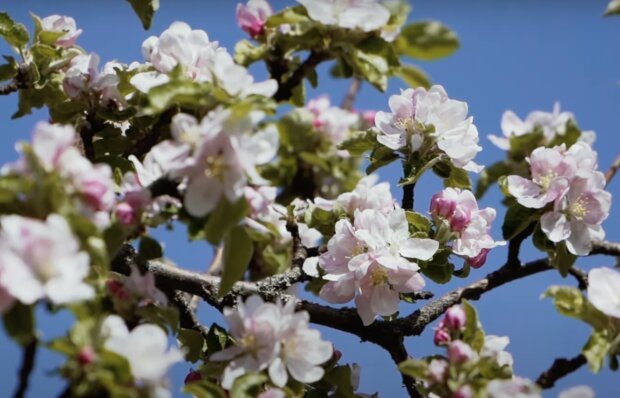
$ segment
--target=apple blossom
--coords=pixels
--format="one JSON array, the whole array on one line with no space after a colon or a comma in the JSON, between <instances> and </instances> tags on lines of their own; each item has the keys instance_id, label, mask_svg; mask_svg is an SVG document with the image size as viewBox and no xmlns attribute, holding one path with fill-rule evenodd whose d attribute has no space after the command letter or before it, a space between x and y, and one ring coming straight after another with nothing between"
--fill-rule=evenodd
<instances>
[{"instance_id":1,"label":"apple blossom","mask_svg":"<svg viewBox=\"0 0 620 398\"><path fill-rule=\"evenodd\" d=\"M148 388L166 396L170 396L165 377L170 367L183 359L183 354L175 347L169 347L167 335L160 327L153 324L141 324L129 331L123 319L116 315L109 315L102 324L102 334L105 340L104 346L106 350L113 352L123 357L128 361L132 374L137 381L145 384Z\"/></svg>"},{"instance_id":2,"label":"apple blossom","mask_svg":"<svg viewBox=\"0 0 620 398\"><path fill-rule=\"evenodd\" d=\"M610 268L596 268L591 270L588 275L588 287L587 291L590 302L599 310L609 316L620 319L620 273Z\"/></svg>"},{"instance_id":3,"label":"apple blossom","mask_svg":"<svg viewBox=\"0 0 620 398\"><path fill-rule=\"evenodd\" d=\"M93 298L95 293L94 288L84 281L90 270L90 260L88 254L80 250L79 244L65 219L59 215L51 214L45 222L14 215L3 216L0 220L1 229L0 236L0 285L5 293L25 304L31 304L44 298L55 304L66 304L78 302ZM5 298L3 302L11 301Z\"/></svg>"},{"instance_id":4,"label":"apple blossom","mask_svg":"<svg viewBox=\"0 0 620 398\"><path fill-rule=\"evenodd\" d=\"M505 243L501 241L494 241L490 234L491 224L495 218L496 212L491 208L479 209L476 199L471 191L457 188L447 188L432 197L430 211L436 222L445 220L450 229L451 233L455 238L452 249L455 254L465 257L469 263L475 267L483 265L488 250ZM443 235L440 227L439 235Z\"/></svg>"},{"instance_id":5,"label":"apple blossom","mask_svg":"<svg viewBox=\"0 0 620 398\"><path fill-rule=\"evenodd\" d=\"M308 13L311 18L326 25L335 25L343 28L352 29L359 29L365 32L376 30L386 25L390 18L390 12L377 0L296 0L305 7Z\"/></svg>"},{"instance_id":6,"label":"apple blossom","mask_svg":"<svg viewBox=\"0 0 620 398\"><path fill-rule=\"evenodd\" d=\"M84 95L87 99L91 92L95 92L99 94L103 103L113 102L122 107L126 106L126 100L118 90L119 79L114 68L120 66L120 64L113 62L106 63L102 71L98 72L98 67L100 60L99 56L94 53L86 55L78 55L73 58L63 80L63 87L66 94L73 99L77 99Z\"/></svg>"},{"instance_id":7,"label":"apple blossom","mask_svg":"<svg viewBox=\"0 0 620 398\"><path fill-rule=\"evenodd\" d=\"M600 172L593 172L589 178L576 177L571 181L569 189L563 197L557 199L553 211L545 213L541 218L541 227L551 242L558 242L565 241L569 251L576 255L586 255L592 250L592 240L603 239L605 234L600 224L608 217L611 204L611 194L604 190L606 183L604 175Z\"/></svg>"},{"instance_id":8,"label":"apple blossom","mask_svg":"<svg viewBox=\"0 0 620 398\"><path fill-rule=\"evenodd\" d=\"M172 121L172 142L164 141L156 146L165 145L174 147L179 155L166 173L169 177L185 181L184 203L187 210L192 216L201 217L211 212L224 197L232 203L244 196L244 188L250 180L256 184L262 184L266 182L255 169L256 165L267 163L276 155L278 144L278 134L274 128L269 127L255 134L249 134L254 126L264 115L259 112L252 112L241 119L236 119L229 110L218 108L211 112L200 122L192 116L185 114L176 114Z\"/></svg>"},{"instance_id":9,"label":"apple blossom","mask_svg":"<svg viewBox=\"0 0 620 398\"><path fill-rule=\"evenodd\" d=\"M187 78L199 82L209 82L220 86L231 95L244 97L254 94L271 97L277 89L277 84L275 80L271 79L258 83L254 83L254 79L244 67L236 64L230 54L216 42L210 42L207 33L201 30L192 30L190 26L182 22L175 22L158 37L152 36L143 42L142 51L144 58L154 66L155 72L151 71L139 73L133 76L130 81L139 91L147 92L153 87L167 83L170 79L167 75L178 66L182 68Z\"/></svg>"},{"instance_id":10,"label":"apple blossom","mask_svg":"<svg viewBox=\"0 0 620 398\"><path fill-rule=\"evenodd\" d=\"M472 162L475 155L482 149L478 144L478 132L472 117L467 117L468 107L465 102L450 99L442 86L436 85L427 90L423 88L407 89L400 94L391 96L389 102L391 113L380 111L376 113L375 124L382 133L376 137L380 143L393 150L405 150L409 153L436 147L450 158L456 166L461 167L469 171L478 172L483 168Z\"/></svg>"},{"instance_id":11,"label":"apple blossom","mask_svg":"<svg viewBox=\"0 0 620 398\"><path fill-rule=\"evenodd\" d=\"M331 358L333 351L332 345L320 339L319 331L308 329L309 316L306 311L294 312L294 300L284 305L280 302L274 303L266 303L258 296L251 296L244 302L240 302L237 309L225 308L224 315L231 328L231 334L237 344L212 355L210 359L216 361L230 361L223 372L222 387L229 389L236 378L248 372L267 370L271 380L277 387L283 387L287 384L288 374L294 379L306 383L312 383L321 379L324 373L319 365Z\"/></svg>"},{"instance_id":12,"label":"apple blossom","mask_svg":"<svg viewBox=\"0 0 620 398\"><path fill-rule=\"evenodd\" d=\"M444 359L439 359L435 358L430 361L428 366L428 370L430 378L433 383L443 383L446 377L446 373L449 367L449 363Z\"/></svg>"},{"instance_id":13,"label":"apple blossom","mask_svg":"<svg viewBox=\"0 0 620 398\"><path fill-rule=\"evenodd\" d=\"M55 15L51 15L41 19L41 30L44 32L55 32L59 33L64 32L64 34L57 38L55 44L61 47L68 48L74 45L78 37L82 34L82 29L77 29L76 23L74 18L67 16Z\"/></svg>"},{"instance_id":14,"label":"apple blossom","mask_svg":"<svg viewBox=\"0 0 620 398\"><path fill-rule=\"evenodd\" d=\"M387 215L393 211L395 207L395 201L391 194L390 185L388 182L377 183L379 178L376 174L372 174L361 179L357 184L353 191L340 194L334 202L344 209L349 215L353 215L356 209L360 210L373 209L378 211L385 215Z\"/></svg>"},{"instance_id":15,"label":"apple blossom","mask_svg":"<svg viewBox=\"0 0 620 398\"><path fill-rule=\"evenodd\" d=\"M540 208L564 195L569 185L571 178L575 175L576 165L573 158L565 156L565 148L563 145L552 148L548 148L542 147L535 149L527 160L530 165L531 173L531 180L520 176L512 175L507 177L507 185L509 193L517 199L518 203L525 207L532 208Z\"/></svg>"},{"instance_id":16,"label":"apple blossom","mask_svg":"<svg viewBox=\"0 0 620 398\"><path fill-rule=\"evenodd\" d=\"M492 335L486 335L485 338L484 345L481 354L483 356L494 358L500 366L507 366L512 367L513 363L513 358L511 354L504 350L511 340L506 336L501 337Z\"/></svg>"},{"instance_id":17,"label":"apple blossom","mask_svg":"<svg viewBox=\"0 0 620 398\"><path fill-rule=\"evenodd\" d=\"M534 132L536 128L540 128L543 134L545 144L551 143L556 136L563 136L566 132L566 124L570 121L576 120L571 112L560 112L560 104L556 102L552 112L536 111L532 112L522 121L513 111L509 110L502 115L501 126L503 137L492 135L488 136L489 140L499 148L506 151L510 150L510 139ZM583 131L579 140L591 145L595 139L595 134L591 131Z\"/></svg>"},{"instance_id":18,"label":"apple blossom","mask_svg":"<svg viewBox=\"0 0 620 398\"><path fill-rule=\"evenodd\" d=\"M269 4L266 0L249 0L246 5L242 4L238 4L236 10L236 17L237 23L241 29L248 33L252 37L254 38L263 34L264 30L264 26L267 19L272 13L272 10Z\"/></svg>"},{"instance_id":19,"label":"apple blossom","mask_svg":"<svg viewBox=\"0 0 620 398\"><path fill-rule=\"evenodd\" d=\"M317 260L306 260L303 269L312 274L314 265L318 265L327 273L322 277L328 281L321 289L320 296L328 302L337 303L345 303L355 298L358 313L365 325L372 323L376 315L388 316L398 311L399 293L409 293L421 289L424 285L424 281L418 272L419 266L409 259L429 260L439 248L438 242L430 239L410 238L404 210L397 209L387 216L374 209L355 210L353 225L349 220L341 219L336 223L334 236L328 241L327 251L319 256Z\"/></svg>"},{"instance_id":20,"label":"apple blossom","mask_svg":"<svg viewBox=\"0 0 620 398\"><path fill-rule=\"evenodd\" d=\"M440 323L438 328L435 330L434 335L434 344L438 346L447 344L450 340L450 335L447 330L443 327L443 323Z\"/></svg>"}]
</instances>

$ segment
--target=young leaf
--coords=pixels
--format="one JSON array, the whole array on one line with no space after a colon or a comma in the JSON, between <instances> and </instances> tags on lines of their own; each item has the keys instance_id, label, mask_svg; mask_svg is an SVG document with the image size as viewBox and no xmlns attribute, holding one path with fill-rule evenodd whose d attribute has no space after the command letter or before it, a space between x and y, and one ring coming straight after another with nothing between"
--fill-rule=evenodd
<instances>
[{"instance_id":1,"label":"young leaf","mask_svg":"<svg viewBox=\"0 0 620 398\"><path fill-rule=\"evenodd\" d=\"M150 28L154 14L159 8L159 0L125 0L128 1L139 18L142 23L144 29L147 30Z\"/></svg>"},{"instance_id":2,"label":"young leaf","mask_svg":"<svg viewBox=\"0 0 620 398\"><path fill-rule=\"evenodd\" d=\"M234 283L241 280L247 269L254 250L254 245L244 227L240 226L236 226L227 233L224 239L223 261L222 278L219 291L220 298L231 290Z\"/></svg>"},{"instance_id":3,"label":"young leaf","mask_svg":"<svg viewBox=\"0 0 620 398\"><path fill-rule=\"evenodd\" d=\"M148 236L144 236L140 239L139 250L139 255L142 259L146 260L150 260L163 257L163 249L158 241Z\"/></svg>"},{"instance_id":4,"label":"young leaf","mask_svg":"<svg viewBox=\"0 0 620 398\"><path fill-rule=\"evenodd\" d=\"M592 372L597 373L600 371L604 363L604 360L610 347L610 344L604 333L600 332L594 332L591 336L582 350L583 355L586 357L588 364Z\"/></svg>"},{"instance_id":5,"label":"young leaf","mask_svg":"<svg viewBox=\"0 0 620 398\"><path fill-rule=\"evenodd\" d=\"M431 82L429 76L421 69L416 66L412 65L405 64L401 66L398 75L406 84L413 88L422 87L426 88L430 88Z\"/></svg>"},{"instance_id":6,"label":"young leaf","mask_svg":"<svg viewBox=\"0 0 620 398\"><path fill-rule=\"evenodd\" d=\"M230 398L252 398L258 396L258 394L263 388L264 383L268 380L267 376L261 373L248 373L244 375L237 378L234 382L232 387L230 391Z\"/></svg>"},{"instance_id":7,"label":"young leaf","mask_svg":"<svg viewBox=\"0 0 620 398\"><path fill-rule=\"evenodd\" d=\"M506 213L502 227L503 238L507 241L511 239L524 230L536 219L538 214L537 210L524 207L517 203L515 203L509 207Z\"/></svg>"},{"instance_id":8,"label":"young leaf","mask_svg":"<svg viewBox=\"0 0 620 398\"><path fill-rule=\"evenodd\" d=\"M426 21L417 23L404 27L395 42L395 46L398 52L405 55L423 60L436 60L447 56L451 54L459 48L459 39L455 32L438 21Z\"/></svg>"}]
</instances>

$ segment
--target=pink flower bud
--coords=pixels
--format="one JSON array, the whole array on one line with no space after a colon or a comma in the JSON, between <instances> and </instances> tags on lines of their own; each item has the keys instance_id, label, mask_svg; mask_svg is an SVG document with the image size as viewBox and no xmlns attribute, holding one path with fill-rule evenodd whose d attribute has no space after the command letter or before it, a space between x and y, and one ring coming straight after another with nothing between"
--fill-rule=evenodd
<instances>
[{"instance_id":1,"label":"pink flower bud","mask_svg":"<svg viewBox=\"0 0 620 398\"><path fill-rule=\"evenodd\" d=\"M93 362L95 358L95 353L91 347L89 346L84 346L79 352L77 358L78 363L82 365L87 365Z\"/></svg>"},{"instance_id":2,"label":"pink flower bud","mask_svg":"<svg viewBox=\"0 0 620 398\"><path fill-rule=\"evenodd\" d=\"M266 20L272 13L270 5L264 0L249 0L247 5L239 4L237 5L236 14L236 18L238 26L252 37L255 38L263 34Z\"/></svg>"},{"instance_id":3,"label":"pink flower bud","mask_svg":"<svg viewBox=\"0 0 620 398\"><path fill-rule=\"evenodd\" d=\"M430 213L435 217L442 218L446 219L451 217L455 210L457 206L457 196L453 194L453 190L445 190L434 195L431 200Z\"/></svg>"},{"instance_id":4,"label":"pink flower bud","mask_svg":"<svg viewBox=\"0 0 620 398\"><path fill-rule=\"evenodd\" d=\"M473 395L471 388L467 385L460 387L452 396L452 398L471 398Z\"/></svg>"},{"instance_id":5,"label":"pink flower bud","mask_svg":"<svg viewBox=\"0 0 620 398\"><path fill-rule=\"evenodd\" d=\"M480 250L479 254L472 258L467 259L468 264L473 268L478 268L482 267L485 263L487 258L487 254L489 253L490 249L485 249Z\"/></svg>"},{"instance_id":6,"label":"pink flower bud","mask_svg":"<svg viewBox=\"0 0 620 398\"><path fill-rule=\"evenodd\" d=\"M457 206L450 218L450 226L453 231L460 232L464 230L471 222L471 212L466 208L459 206Z\"/></svg>"},{"instance_id":7,"label":"pink flower bud","mask_svg":"<svg viewBox=\"0 0 620 398\"><path fill-rule=\"evenodd\" d=\"M333 354L332 359L334 362L338 362L341 359L342 355L341 351L337 350L334 347L333 349Z\"/></svg>"},{"instance_id":8,"label":"pink flower bud","mask_svg":"<svg viewBox=\"0 0 620 398\"><path fill-rule=\"evenodd\" d=\"M104 199L107 195L109 191L108 186L100 181L91 180L84 182L81 188L83 194L86 200L94 209L99 210L103 210L107 207Z\"/></svg>"},{"instance_id":9,"label":"pink flower bud","mask_svg":"<svg viewBox=\"0 0 620 398\"><path fill-rule=\"evenodd\" d=\"M184 384L188 384L194 382L200 381L202 379L202 375L198 372L197 371L191 370L187 375L184 380Z\"/></svg>"},{"instance_id":10,"label":"pink flower bud","mask_svg":"<svg viewBox=\"0 0 620 398\"><path fill-rule=\"evenodd\" d=\"M117 218L120 223L127 226L132 225L136 222L137 216L135 211L131 205L125 202L122 202L117 205L115 210L115 214Z\"/></svg>"},{"instance_id":11,"label":"pink flower bud","mask_svg":"<svg viewBox=\"0 0 620 398\"><path fill-rule=\"evenodd\" d=\"M375 122L375 118L377 111L375 110L366 110L361 113L361 116L365 123L369 125L374 126Z\"/></svg>"},{"instance_id":12,"label":"pink flower bud","mask_svg":"<svg viewBox=\"0 0 620 398\"><path fill-rule=\"evenodd\" d=\"M315 117L315 119L313 121L313 126L315 129L319 129L323 126L323 122L321 121L319 117Z\"/></svg>"},{"instance_id":13,"label":"pink flower bud","mask_svg":"<svg viewBox=\"0 0 620 398\"><path fill-rule=\"evenodd\" d=\"M470 346L459 339L450 343L448 350L448 357L452 363L463 363L467 362L473 358L474 354Z\"/></svg>"},{"instance_id":14,"label":"pink flower bud","mask_svg":"<svg viewBox=\"0 0 620 398\"><path fill-rule=\"evenodd\" d=\"M106 287L110 295L118 299L123 300L127 300L130 296L127 291L126 291L122 282L118 280L114 279L109 279L106 283Z\"/></svg>"},{"instance_id":15,"label":"pink flower bud","mask_svg":"<svg viewBox=\"0 0 620 398\"><path fill-rule=\"evenodd\" d=\"M448 344L450 340L450 336L448 332L444 329L443 328L439 328L435 330L434 339L434 344L438 346Z\"/></svg>"},{"instance_id":16,"label":"pink flower bud","mask_svg":"<svg viewBox=\"0 0 620 398\"><path fill-rule=\"evenodd\" d=\"M460 331L464 329L466 321L466 315L462 307L458 305L454 305L447 310L444 320L446 327L452 330Z\"/></svg>"}]
</instances>

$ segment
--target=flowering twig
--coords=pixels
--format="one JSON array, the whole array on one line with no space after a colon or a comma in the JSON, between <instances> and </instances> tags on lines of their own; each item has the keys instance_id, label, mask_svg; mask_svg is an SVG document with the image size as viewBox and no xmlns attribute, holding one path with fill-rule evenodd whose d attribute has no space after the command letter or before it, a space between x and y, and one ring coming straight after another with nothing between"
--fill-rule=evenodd
<instances>
[{"instance_id":1,"label":"flowering twig","mask_svg":"<svg viewBox=\"0 0 620 398\"><path fill-rule=\"evenodd\" d=\"M283 101L288 100L292 97L294 88L301 84L309 71L315 69L317 65L326 60L329 59L329 54L325 52L312 51L308 57L290 76L287 80L282 81L283 75L272 75L278 82L279 86L277 91L274 95L274 99L278 101Z\"/></svg>"},{"instance_id":2,"label":"flowering twig","mask_svg":"<svg viewBox=\"0 0 620 398\"><path fill-rule=\"evenodd\" d=\"M15 398L22 398L24 397L29 385L29 379L31 374L34 367L38 345L38 339L34 336L24 348L23 353L22 366L19 372L19 382L16 390L13 396Z\"/></svg>"},{"instance_id":3,"label":"flowering twig","mask_svg":"<svg viewBox=\"0 0 620 398\"><path fill-rule=\"evenodd\" d=\"M588 362L587 361L584 355L580 354L572 359L561 358L555 359L553 363L549 369L540 374L536 382L541 388L546 389L554 387L556 381L565 376L575 371Z\"/></svg>"},{"instance_id":4,"label":"flowering twig","mask_svg":"<svg viewBox=\"0 0 620 398\"><path fill-rule=\"evenodd\" d=\"M608 185L615 175L620 167L620 155L618 155L610 167L605 173L606 185Z\"/></svg>"}]
</instances>

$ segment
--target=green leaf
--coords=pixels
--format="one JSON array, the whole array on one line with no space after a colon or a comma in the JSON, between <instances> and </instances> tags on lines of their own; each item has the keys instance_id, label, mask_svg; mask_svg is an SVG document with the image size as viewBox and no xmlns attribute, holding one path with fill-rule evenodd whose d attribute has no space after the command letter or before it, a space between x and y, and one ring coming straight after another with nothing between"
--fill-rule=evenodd
<instances>
[{"instance_id":1,"label":"green leaf","mask_svg":"<svg viewBox=\"0 0 620 398\"><path fill-rule=\"evenodd\" d=\"M242 376L238 377L234 382L230 391L230 398L253 398L257 396L262 391L264 383L268 380L267 376L261 373L247 373Z\"/></svg>"},{"instance_id":2,"label":"green leaf","mask_svg":"<svg viewBox=\"0 0 620 398\"><path fill-rule=\"evenodd\" d=\"M236 226L227 233L224 239L222 278L219 291L220 298L226 295L232 288L234 283L241 280L247 269L254 250L254 246L252 241L243 226Z\"/></svg>"},{"instance_id":3,"label":"green leaf","mask_svg":"<svg viewBox=\"0 0 620 398\"><path fill-rule=\"evenodd\" d=\"M537 220L539 211L535 209L527 208L516 203L508 207L502 227L503 238L508 241L524 230L533 222Z\"/></svg>"},{"instance_id":4,"label":"green leaf","mask_svg":"<svg viewBox=\"0 0 620 398\"><path fill-rule=\"evenodd\" d=\"M300 152L312 147L312 143L318 138L312 126L313 121L313 117L311 113L304 109L297 109L284 116L277 124L281 143L282 146L295 152Z\"/></svg>"},{"instance_id":5,"label":"green leaf","mask_svg":"<svg viewBox=\"0 0 620 398\"><path fill-rule=\"evenodd\" d=\"M399 60L391 44L377 37L372 37L355 46L351 45L347 48L346 58L347 62L352 68L356 75L366 80L382 92L387 88L387 77L394 74L400 64Z\"/></svg>"},{"instance_id":6,"label":"green leaf","mask_svg":"<svg viewBox=\"0 0 620 398\"><path fill-rule=\"evenodd\" d=\"M561 242L556 245L555 253L550 253L550 264L554 267L558 269L563 277L567 276L570 269L574 264L576 262L577 256L569 252L566 246L565 242Z\"/></svg>"},{"instance_id":7,"label":"green leaf","mask_svg":"<svg viewBox=\"0 0 620 398\"><path fill-rule=\"evenodd\" d=\"M366 173L370 174L380 168L389 164L395 160L399 159L399 156L391 149L381 145L375 147L371 154L369 159L370 163L366 169Z\"/></svg>"},{"instance_id":8,"label":"green leaf","mask_svg":"<svg viewBox=\"0 0 620 398\"><path fill-rule=\"evenodd\" d=\"M558 146L564 143L568 149L569 148L578 141L582 134L581 130L580 130L572 119L569 119L565 125L565 129L564 134L557 134L553 139L546 147L551 147Z\"/></svg>"},{"instance_id":9,"label":"green leaf","mask_svg":"<svg viewBox=\"0 0 620 398\"><path fill-rule=\"evenodd\" d=\"M6 333L21 346L27 346L35 337L35 323L33 307L16 302L10 310L3 315L3 322Z\"/></svg>"},{"instance_id":10,"label":"green leaf","mask_svg":"<svg viewBox=\"0 0 620 398\"><path fill-rule=\"evenodd\" d=\"M142 259L146 260L150 260L159 258L163 257L163 250L159 242L149 236L142 236L140 240L139 249L139 255Z\"/></svg>"},{"instance_id":11,"label":"green leaf","mask_svg":"<svg viewBox=\"0 0 620 398\"><path fill-rule=\"evenodd\" d=\"M205 340L201 333L192 329L180 328L177 337L181 344L185 349L185 356L186 360L191 362L195 362L203 358L203 353L205 346Z\"/></svg>"},{"instance_id":12,"label":"green leaf","mask_svg":"<svg viewBox=\"0 0 620 398\"><path fill-rule=\"evenodd\" d=\"M417 67L417 66L405 64L401 66L398 75L406 84L413 88L422 87L426 88L430 88L431 82L429 76L420 68Z\"/></svg>"},{"instance_id":13,"label":"green leaf","mask_svg":"<svg viewBox=\"0 0 620 398\"><path fill-rule=\"evenodd\" d=\"M423 360L407 359L399 364L398 367L401 373L405 375L413 377L417 379L425 379L427 376L427 372L428 364Z\"/></svg>"},{"instance_id":14,"label":"green leaf","mask_svg":"<svg viewBox=\"0 0 620 398\"><path fill-rule=\"evenodd\" d=\"M144 29L147 30L150 28L154 14L159 8L159 0L125 0L130 3L130 4L142 23Z\"/></svg>"},{"instance_id":15,"label":"green leaf","mask_svg":"<svg viewBox=\"0 0 620 398\"><path fill-rule=\"evenodd\" d=\"M6 12L0 12L0 34L7 42L7 43L15 48L20 49L24 47L28 43L29 39L28 31L24 25L20 23L16 23Z\"/></svg>"},{"instance_id":16,"label":"green leaf","mask_svg":"<svg viewBox=\"0 0 620 398\"><path fill-rule=\"evenodd\" d=\"M419 264L423 274L435 282L442 284L447 283L451 278L454 271L454 265L449 260L449 258L451 251L447 249L439 249L432 259L426 262L419 261Z\"/></svg>"},{"instance_id":17,"label":"green leaf","mask_svg":"<svg viewBox=\"0 0 620 398\"><path fill-rule=\"evenodd\" d=\"M222 350L228 346L230 342L230 338L227 333L225 329L215 323L213 323L209 329L207 336L207 351L208 357L214 353Z\"/></svg>"},{"instance_id":18,"label":"green leaf","mask_svg":"<svg viewBox=\"0 0 620 398\"><path fill-rule=\"evenodd\" d=\"M3 81L11 79L16 76L18 69L15 64L2 64L4 65L0 65L0 81Z\"/></svg>"},{"instance_id":19,"label":"green leaf","mask_svg":"<svg viewBox=\"0 0 620 398\"><path fill-rule=\"evenodd\" d=\"M405 213L408 224L413 228L413 232L420 232L429 233L431 229L432 225L431 221L427 217L420 213L412 211L406 211Z\"/></svg>"},{"instance_id":20,"label":"green leaf","mask_svg":"<svg viewBox=\"0 0 620 398\"><path fill-rule=\"evenodd\" d=\"M424 60L436 60L450 55L458 49L460 45L458 37L454 31L437 21L425 21L412 24L404 27L395 42L395 47L399 53L412 57Z\"/></svg>"},{"instance_id":21,"label":"green leaf","mask_svg":"<svg viewBox=\"0 0 620 398\"><path fill-rule=\"evenodd\" d=\"M211 244L215 245L219 244L224 236L230 229L234 227L245 217L249 210L249 206L245 198L241 198L236 203L230 203L227 199L222 198L219 204L210 215L206 224L204 227L204 233L205 237Z\"/></svg>"},{"instance_id":22,"label":"green leaf","mask_svg":"<svg viewBox=\"0 0 620 398\"><path fill-rule=\"evenodd\" d=\"M463 341L470 345L475 351L479 352L483 347L485 338L485 334L479 322L477 312L474 306L470 304L468 300L463 300L461 304L466 315L466 320L465 329L463 333Z\"/></svg>"},{"instance_id":23,"label":"green leaf","mask_svg":"<svg viewBox=\"0 0 620 398\"><path fill-rule=\"evenodd\" d=\"M370 129L367 131L358 131L348 138L343 141L338 147L338 149L346 150L353 156L360 156L366 152L372 150L377 144L377 133L375 129Z\"/></svg>"},{"instance_id":24,"label":"green leaf","mask_svg":"<svg viewBox=\"0 0 620 398\"><path fill-rule=\"evenodd\" d=\"M609 2L605 12L603 16L620 15L620 0L613 0Z\"/></svg>"},{"instance_id":25,"label":"green leaf","mask_svg":"<svg viewBox=\"0 0 620 398\"><path fill-rule=\"evenodd\" d=\"M533 132L525 134L519 136L515 135L511 136L510 141L510 156L517 161L521 161L525 159L525 157L529 156L533 150L545 144L545 138L541 128L536 128Z\"/></svg>"},{"instance_id":26,"label":"green leaf","mask_svg":"<svg viewBox=\"0 0 620 398\"><path fill-rule=\"evenodd\" d=\"M542 298L553 298L555 307L560 314L581 320L591 325L594 329L599 331L604 330L608 327L608 317L596 308L587 300L579 289L571 287L561 286L552 286L543 293Z\"/></svg>"},{"instance_id":27,"label":"green leaf","mask_svg":"<svg viewBox=\"0 0 620 398\"><path fill-rule=\"evenodd\" d=\"M206 380L200 380L198 381L192 382L185 385L183 392L191 395L197 398L226 398L227 396L224 390L215 384Z\"/></svg>"},{"instance_id":28,"label":"green leaf","mask_svg":"<svg viewBox=\"0 0 620 398\"><path fill-rule=\"evenodd\" d=\"M589 366L592 372L597 373L600 371L604 363L605 357L610 348L610 343L603 332L595 332L590 337L583 348L582 353L586 358Z\"/></svg>"},{"instance_id":29,"label":"green leaf","mask_svg":"<svg viewBox=\"0 0 620 398\"><path fill-rule=\"evenodd\" d=\"M485 167L480 173L476 186L475 195L479 199L483 196L491 185L497 181L502 176L511 174L512 168L504 161L499 161L490 166Z\"/></svg>"},{"instance_id":30,"label":"green leaf","mask_svg":"<svg viewBox=\"0 0 620 398\"><path fill-rule=\"evenodd\" d=\"M151 88L146 95L149 101L149 105L143 109L144 115L153 115L158 114L173 106L203 107L209 107L213 100L211 94L211 88L209 84L202 84L188 80L174 79L167 83Z\"/></svg>"},{"instance_id":31,"label":"green leaf","mask_svg":"<svg viewBox=\"0 0 620 398\"><path fill-rule=\"evenodd\" d=\"M471 189L471 180L467 171L461 168L454 165L450 162L450 173L448 177L444 179L444 186L447 187L466 189Z\"/></svg>"},{"instance_id":32,"label":"green leaf","mask_svg":"<svg viewBox=\"0 0 620 398\"><path fill-rule=\"evenodd\" d=\"M269 48L267 45L263 44L257 46L248 40L243 39L236 43L235 47L235 51L234 58L237 63L246 67L261 59L265 57L268 52Z\"/></svg>"}]
</instances>

